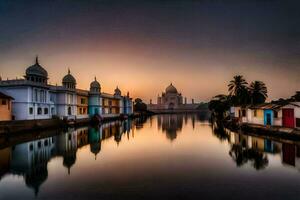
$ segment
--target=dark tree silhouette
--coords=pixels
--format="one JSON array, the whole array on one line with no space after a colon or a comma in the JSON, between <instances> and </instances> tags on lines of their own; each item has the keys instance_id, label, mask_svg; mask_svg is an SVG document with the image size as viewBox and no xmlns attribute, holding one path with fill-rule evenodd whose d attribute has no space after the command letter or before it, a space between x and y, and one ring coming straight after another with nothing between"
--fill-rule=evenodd
<instances>
[{"instance_id":1,"label":"dark tree silhouette","mask_svg":"<svg viewBox=\"0 0 300 200\"><path fill-rule=\"evenodd\" d=\"M250 84L249 91L251 99L251 103L253 104L257 104L264 103L267 97L268 97L267 92L267 88L265 84L261 81L255 81Z\"/></svg>"},{"instance_id":2,"label":"dark tree silhouette","mask_svg":"<svg viewBox=\"0 0 300 200\"><path fill-rule=\"evenodd\" d=\"M216 117L218 119L224 119L226 114L226 111L228 111L230 107L230 100L229 96L225 95L217 95L210 101L208 106L209 108L209 110L211 110L214 117Z\"/></svg>"},{"instance_id":3,"label":"dark tree silhouette","mask_svg":"<svg viewBox=\"0 0 300 200\"><path fill-rule=\"evenodd\" d=\"M249 101L249 94L248 90L247 85L248 84L242 75L235 75L228 85L228 87L229 95L232 96L232 100L233 104L238 105L243 105L248 103Z\"/></svg>"},{"instance_id":4,"label":"dark tree silhouette","mask_svg":"<svg viewBox=\"0 0 300 200\"><path fill-rule=\"evenodd\" d=\"M136 98L134 102L134 111L137 112L146 112L147 110L147 105L144 103L143 103L142 99L138 98Z\"/></svg>"}]
</instances>

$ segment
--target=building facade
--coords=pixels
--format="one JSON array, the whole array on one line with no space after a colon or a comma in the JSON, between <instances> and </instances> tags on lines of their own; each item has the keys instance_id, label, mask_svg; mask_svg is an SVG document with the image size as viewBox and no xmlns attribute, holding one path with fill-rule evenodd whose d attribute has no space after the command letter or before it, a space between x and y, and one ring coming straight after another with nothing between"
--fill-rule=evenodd
<instances>
[{"instance_id":1,"label":"building facade","mask_svg":"<svg viewBox=\"0 0 300 200\"><path fill-rule=\"evenodd\" d=\"M3 121L12 120L12 102L13 98L12 97L5 94L1 92L0 93L0 121Z\"/></svg>"},{"instance_id":2,"label":"building facade","mask_svg":"<svg viewBox=\"0 0 300 200\"><path fill-rule=\"evenodd\" d=\"M99 115L105 117L115 117L122 114L132 115L132 100L129 96L122 96L119 87L116 88L114 94L102 93L100 83L95 79L90 85L90 89L89 91L76 88L77 83L76 80L69 70L62 80L62 85L52 85L48 84L48 73L39 63L38 58L36 58L34 65L28 67L23 79L5 80L0 80L0 92L12 97L11 106L10 104L6 105L7 109L5 112L0 112L4 119L26 120L45 119L50 119L55 116L60 118L69 120L87 118L95 115ZM11 108L11 114L7 113Z\"/></svg>"},{"instance_id":3,"label":"building facade","mask_svg":"<svg viewBox=\"0 0 300 200\"><path fill-rule=\"evenodd\" d=\"M35 64L31 66L26 69L26 73L23 79L5 80L0 80L0 91L14 98L12 102L12 112L13 118L17 120L40 119L49 119L52 115L51 111L55 108L54 102L50 100L50 88L47 82L48 78L48 74L46 70L39 64L38 58L36 58Z\"/></svg>"},{"instance_id":4,"label":"building facade","mask_svg":"<svg viewBox=\"0 0 300 200\"><path fill-rule=\"evenodd\" d=\"M171 83L160 96L157 97L157 104L153 104L151 99L149 104L147 105L147 109L153 112L157 113L161 113L168 112L168 113L175 112L198 112L198 108L200 104L195 103L193 99L191 103L187 103L187 99L185 97L183 103L183 98L181 93L178 92L175 86Z\"/></svg>"}]
</instances>

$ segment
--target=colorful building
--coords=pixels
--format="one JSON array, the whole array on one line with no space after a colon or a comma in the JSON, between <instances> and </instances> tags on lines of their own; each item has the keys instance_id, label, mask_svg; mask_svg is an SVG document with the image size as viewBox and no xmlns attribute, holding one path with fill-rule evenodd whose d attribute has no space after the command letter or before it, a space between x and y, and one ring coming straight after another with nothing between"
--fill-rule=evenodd
<instances>
[{"instance_id":1,"label":"colorful building","mask_svg":"<svg viewBox=\"0 0 300 200\"><path fill-rule=\"evenodd\" d=\"M0 80L0 92L6 95L5 99L1 100L0 110L1 108L0 120L9 120L13 119L20 120L50 119L55 116L61 119L72 120L86 118L96 115L100 115L102 117L119 117L121 114L132 115L132 99L128 96L121 96L121 90L117 87L115 90L114 94L102 93L100 83L95 79L90 85L90 91L78 89L76 80L69 70L62 80L62 85L52 85L48 84L48 73L39 63L38 58L36 58L35 64L27 68L24 78L11 80ZM8 98L10 96L15 100Z\"/></svg>"},{"instance_id":2,"label":"colorful building","mask_svg":"<svg viewBox=\"0 0 300 200\"><path fill-rule=\"evenodd\" d=\"M282 102L264 103L259 105L253 106L243 107L245 108L239 107L231 107L232 116L236 118L240 119L241 122L245 123L262 125L267 126L279 126L289 128L300 128L300 102L294 101L296 102L290 101L280 101Z\"/></svg>"},{"instance_id":3,"label":"colorful building","mask_svg":"<svg viewBox=\"0 0 300 200\"><path fill-rule=\"evenodd\" d=\"M76 118L87 118L89 117L88 112L88 95L89 95L88 91L84 90L77 89L76 91L77 97L77 113Z\"/></svg>"},{"instance_id":4,"label":"colorful building","mask_svg":"<svg viewBox=\"0 0 300 200\"><path fill-rule=\"evenodd\" d=\"M95 79L92 83L91 81L90 88L88 102L88 111L90 116L99 115L103 114L102 113L102 105L101 90L101 86L99 82L97 80L95 76Z\"/></svg>"},{"instance_id":5,"label":"colorful building","mask_svg":"<svg viewBox=\"0 0 300 200\"><path fill-rule=\"evenodd\" d=\"M5 94L1 92L0 93L0 121L3 121L12 120L12 102L13 98L12 97Z\"/></svg>"}]
</instances>

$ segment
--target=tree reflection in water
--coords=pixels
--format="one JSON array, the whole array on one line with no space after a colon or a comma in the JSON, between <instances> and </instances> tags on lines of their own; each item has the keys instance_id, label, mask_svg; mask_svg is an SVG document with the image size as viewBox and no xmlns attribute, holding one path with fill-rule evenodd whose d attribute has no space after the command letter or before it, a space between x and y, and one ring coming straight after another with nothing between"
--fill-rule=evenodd
<instances>
[{"instance_id":1,"label":"tree reflection in water","mask_svg":"<svg viewBox=\"0 0 300 200\"><path fill-rule=\"evenodd\" d=\"M247 162L251 162L253 167L257 170L263 169L267 167L268 165L268 160L267 156L263 153L251 148L250 149L244 148L240 145L236 144L232 144L231 149L229 152L229 154L238 167L240 167L247 163Z\"/></svg>"},{"instance_id":2,"label":"tree reflection in water","mask_svg":"<svg viewBox=\"0 0 300 200\"><path fill-rule=\"evenodd\" d=\"M212 128L212 132L219 140L224 141L229 141L230 137L229 131L225 128L222 122L218 121L211 120L213 121L210 122L212 122L211 126Z\"/></svg>"},{"instance_id":3,"label":"tree reflection in water","mask_svg":"<svg viewBox=\"0 0 300 200\"><path fill-rule=\"evenodd\" d=\"M237 134L237 138L235 138L235 143L231 144L231 148L229 152L229 154L238 167L240 167L249 162L251 162L253 167L257 170L263 169L267 167L268 165L268 160L267 155L257 149L254 144L252 147L249 147L248 142L248 136L241 135L236 133ZM230 131L224 127L223 123L217 120L211 120L212 126L212 133L221 141L228 141L230 144Z\"/></svg>"}]
</instances>

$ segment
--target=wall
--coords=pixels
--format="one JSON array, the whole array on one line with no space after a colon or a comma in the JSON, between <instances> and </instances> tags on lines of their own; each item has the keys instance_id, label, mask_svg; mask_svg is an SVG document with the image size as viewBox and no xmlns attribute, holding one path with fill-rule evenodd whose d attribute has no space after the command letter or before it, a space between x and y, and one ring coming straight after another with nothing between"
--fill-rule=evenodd
<instances>
[{"instance_id":1,"label":"wall","mask_svg":"<svg viewBox=\"0 0 300 200\"><path fill-rule=\"evenodd\" d=\"M251 115L251 116L250 120L248 117L249 122L248 120L248 123L257 124L263 125L264 123L264 111L260 109L251 109L252 110L248 109L248 116ZM256 110L256 116L254 116L254 114L255 110Z\"/></svg>"},{"instance_id":2,"label":"wall","mask_svg":"<svg viewBox=\"0 0 300 200\"><path fill-rule=\"evenodd\" d=\"M12 107L11 100L9 99L4 99L0 98L0 121L2 121L11 120L12 118L12 109L11 105ZM5 102L5 105L2 105L2 101Z\"/></svg>"}]
</instances>

